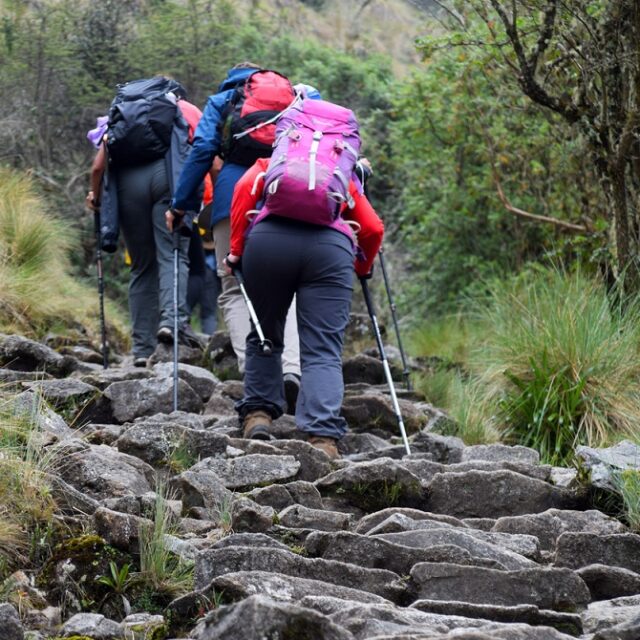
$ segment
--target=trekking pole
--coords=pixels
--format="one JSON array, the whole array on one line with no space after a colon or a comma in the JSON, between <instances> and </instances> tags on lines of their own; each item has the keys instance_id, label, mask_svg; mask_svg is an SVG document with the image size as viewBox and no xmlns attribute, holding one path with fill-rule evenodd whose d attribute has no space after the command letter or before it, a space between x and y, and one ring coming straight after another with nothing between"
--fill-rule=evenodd
<instances>
[{"instance_id":1,"label":"trekking pole","mask_svg":"<svg viewBox=\"0 0 640 640\"><path fill-rule=\"evenodd\" d=\"M391 313L398 346L400 352L403 369L402 373L407 390L411 391L412 387L408 365L402 342L396 310L396 306L392 294L385 263L382 246L379 250L379 259L386 291Z\"/></svg>"},{"instance_id":2,"label":"trekking pole","mask_svg":"<svg viewBox=\"0 0 640 640\"><path fill-rule=\"evenodd\" d=\"M410 378L410 372L401 337L397 315L397 309L393 297L383 252L383 248L381 247L378 254L387 296L391 312L394 329L403 367L402 374L408 391L412 391L412 386ZM362 184L365 196L369 199L368 178L371 174L371 171L359 161L356 166L356 172Z\"/></svg>"},{"instance_id":3,"label":"trekking pole","mask_svg":"<svg viewBox=\"0 0 640 640\"><path fill-rule=\"evenodd\" d=\"M99 300L99 311L101 334L101 348L103 360L103 368L108 370L108 350L104 304L104 280L101 241L102 243L100 224L100 209L94 209L94 226L96 241L96 257L98 284Z\"/></svg>"},{"instance_id":4,"label":"trekking pole","mask_svg":"<svg viewBox=\"0 0 640 640\"><path fill-rule=\"evenodd\" d=\"M411 453L405 427L401 413L398 400L389 365L382 340L381 334L371 296L368 286L366 278L360 277L364 298L371 320L377 344L391 396L394 412L396 416L407 455Z\"/></svg>"},{"instance_id":5,"label":"trekking pole","mask_svg":"<svg viewBox=\"0 0 640 640\"><path fill-rule=\"evenodd\" d=\"M173 246L173 313L174 317L173 336L173 410L178 411L178 356L179 352L178 339L179 326L178 321L178 317L179 277L179 258L180 240L181 236L179 231L176 227L172 232Z\"/></svg>"},{"instance_id":6,"label":"trekking pole","mask_svg":"<svg viewBox=\"0 0 640 640\"><path fill-rule=\"evenodd\" d=\"M246 291L244 278L240 269L229 264L238 283L242 295L244 299L249 312L250 317L256 330L260 343L260 347L263 354L267 355L271 354L273 347L272 343L265 336L254 308Z\"/></svg>"}]
</instances>

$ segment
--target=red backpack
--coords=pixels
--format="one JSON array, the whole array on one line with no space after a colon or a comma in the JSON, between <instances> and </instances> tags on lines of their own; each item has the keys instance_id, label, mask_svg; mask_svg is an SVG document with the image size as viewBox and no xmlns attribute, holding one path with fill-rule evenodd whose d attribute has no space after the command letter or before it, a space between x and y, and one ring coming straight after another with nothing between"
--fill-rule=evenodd
<instances>
[{"instance_id":1,"label":"red backpack","mask_svg":"<svg viewBox=\"0 0 640 640\"><path fill-rule=\"evenodd\" d=\"M276 120L284 111L294 103L296 95L290 81L283 75L271 70L257 70L246 78L244 82L237 87L222 119L221 144L221 156L225 161L250 167L257 159L270 156L275 138Z\"/></svg>"}]
</instances>

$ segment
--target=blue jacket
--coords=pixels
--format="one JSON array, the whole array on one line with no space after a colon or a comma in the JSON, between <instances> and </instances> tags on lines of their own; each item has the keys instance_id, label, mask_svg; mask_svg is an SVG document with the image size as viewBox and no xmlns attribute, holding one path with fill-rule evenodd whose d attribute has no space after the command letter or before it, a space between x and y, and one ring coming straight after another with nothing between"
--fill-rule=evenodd
<instances>
[{"instance_id":1,"label":"blue jacket","mask_svg":"<svg viewBox=\"0 0 640 640\"><path fill-rule=\"evenodd\" d=\"M196 130L190 154L182 169L171 205L178 210L199 210L200 186L215 157L220 152L221 140L219 126L225 109L237 86L256 70L251 68L231 69L225 80L220 84L218 92L208 98L202 117ZM244 173L248 167L226 162L218 175L214 189L214 198L211 222L212 226L219 221L229 216L234 185Z\"/></svg>"}]
</instances>

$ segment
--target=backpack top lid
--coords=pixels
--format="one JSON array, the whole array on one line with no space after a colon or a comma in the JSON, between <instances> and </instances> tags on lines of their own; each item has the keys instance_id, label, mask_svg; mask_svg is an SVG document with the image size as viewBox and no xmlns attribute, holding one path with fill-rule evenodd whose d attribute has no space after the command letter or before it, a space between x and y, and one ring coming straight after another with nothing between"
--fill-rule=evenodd
<instances>
[{"instance_id":1,"label":"backpack top lid","mask_svg":"<svg viewBox=\"0 0 640 640\"><path fill-rule=\"evenodd\" d=\"M162 76L156 76L152 78L134 80L123 84L117 85L117 93L111 105L123 102L133 101L141 99L149 99L156 96L168 93L172 93L179 98L185 98L187 93L183 86L176 80Z\"/></svg>"}]
</instances>

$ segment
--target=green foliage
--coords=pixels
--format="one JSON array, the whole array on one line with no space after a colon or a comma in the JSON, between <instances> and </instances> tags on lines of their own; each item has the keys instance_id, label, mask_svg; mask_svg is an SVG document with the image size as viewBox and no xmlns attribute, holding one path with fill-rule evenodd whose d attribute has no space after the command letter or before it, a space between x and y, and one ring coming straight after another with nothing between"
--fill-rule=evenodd
<instances>
[{"instance_id":1,"label":"green foliage","mask_svg":"<svg viewBox=\"0 0 640 640\"><path fill-rule=\"evenodd\" d=\"M624 311L612 305L603 287L579 271L570 274L557 270L533 272L513 283L494 287L489 305L482 310L486 340L472 353L471 364L478 373L483 397L497 414L511 441L538 449L544 463L565 464L572 462L574 448L578 443L599 446L636 433L640 414L640 367L638 357L640 333L640 308L635 300L628 302Z\"/></svg>"},{"instance_id":2,"label":"green foliage","mask_svg":"<svg viewBox=\"0 0 640 640\"><path fill-rule=\"evenodd\" d=\"M583 215L595 219L600 209L596 180L583 152L584 144L559 118L533 105L508 81L510 72L490 48L463 44L483 42L484 32L471 17L464 36L426 37L420 42L427 60L399 89L394 100L394 122L391 129L396 185L403 185L396 195L397 206L393 210L394 221L400 225L398 237L407 253L406 264L411 274L405 289L406 302L439 314L458 309L468 298L487 294L487 281L503 278L552 252L564 259L590 259L595 243L568 240L553 226L524 220L506 210L497 193L498 183L510 201L520 209L565 220L579 220Z\"/></svg>"}]
</instances>

